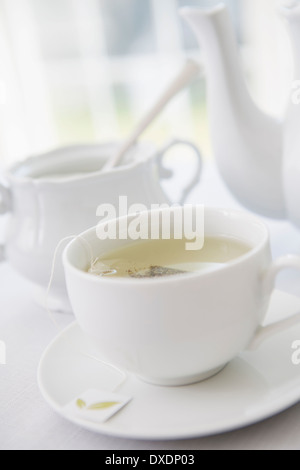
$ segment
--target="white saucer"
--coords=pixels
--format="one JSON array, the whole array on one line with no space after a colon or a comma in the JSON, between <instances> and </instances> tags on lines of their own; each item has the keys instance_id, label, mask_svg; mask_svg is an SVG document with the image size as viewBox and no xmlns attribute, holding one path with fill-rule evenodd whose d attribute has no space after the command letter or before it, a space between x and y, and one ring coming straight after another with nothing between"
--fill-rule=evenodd
<instances>
[{"instance_id":1,"label":"white saucer","mask_svg":"<svg viewBox=\"0 0 300 470\"><path fill-rule=\"evenodd\" d=\"M122 377L118 372L103 364L81 353L89 352L85 337L75 322L58 336L47 349L40 363L38 375L40 389L45 399L53 409L70 421L89 430L113 436L147 440L168 440L201 437L233 430L250 425L279 413L300 401L300 367L292 364L293 342L300 339L300 325L276 336L262 345L258 351L243 353L216 376L204 382L187 387L167 388L149 385L130 375L117 392L133 398L122 410L105 423L89 422L75 414L70 416L65 410L66 405L89 389L112 391L122 381ZM270 323L300 310L300 299L277 291L274 294L266 323Z\"/></svg>"}]
</instances>

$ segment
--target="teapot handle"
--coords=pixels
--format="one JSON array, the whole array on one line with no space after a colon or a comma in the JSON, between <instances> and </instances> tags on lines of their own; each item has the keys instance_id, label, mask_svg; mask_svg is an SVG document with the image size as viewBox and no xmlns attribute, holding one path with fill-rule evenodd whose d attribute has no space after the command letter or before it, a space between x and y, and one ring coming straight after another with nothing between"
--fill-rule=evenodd
<instances>
[{"instance_id":1,"label":"teapot handle","mask_svg":"<svg viewBox=\"0 0 300 470\"><path fill-rule=\"evenodd\" d=\"M163 160L166 154L173 146L180 145L184 145L190 147L195 153L197 157L198 164L197 165L197 169L194 174L191 182L183 191L179 204L182 205L185 203L188 197L192 190L196 187L199 182L201 176L203 164L203 160L202 155L196 145L188 141L179 139L175 139L170 142L164 147L159 152L157 160L159 168L159 174L161 179L170 179L173 175L173 171L168 169L163 166Z\"/></svg>"},{"instance_id":2,"label":"teapot handle","mask_svg":"<svg viewBox=\"0 0 300 470\"><path fill-rule=\"evenodd\" d=\"M0 182L0 215L3 215L8 213L11 209L11 199L10 192L7 186ZM5 246L0 244L0 262L5 261L5 257L4 252L5 250Z\"/></svg>"}]
</instances>

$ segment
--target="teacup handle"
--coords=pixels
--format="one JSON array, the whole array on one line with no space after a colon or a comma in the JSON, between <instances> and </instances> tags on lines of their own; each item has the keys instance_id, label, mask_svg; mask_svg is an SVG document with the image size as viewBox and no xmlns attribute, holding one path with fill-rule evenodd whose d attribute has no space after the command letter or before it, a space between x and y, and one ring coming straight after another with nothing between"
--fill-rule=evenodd
<instances>
[{"instance_id":1,"label":"teacup handle","mask_svg":"<svg viewBox=\"0 0 300 470\"><path fill-rule=\"evenodd\" d=\"M9 188L4 185L0 182L0 215L3 215L11 211L11 198ZM0 262L4 261L5 259L4 250L5 252L5 247L2 245L0 245Z\"/></svg>"},{"instance_id":2,"label":"teacup handle","mask_svg":"<svg viewBox=\"0 0 300 470\"><path fill-rule=\"evenodd\" d=\"M257 331L254 338L251 343L246 350L255 350L267 339L275 335L276 334L286 330L293 326L300 324L300 311L286 319L277 322L268 326L260 326ZM289 255L278 259L278 260L273 263L271 267L263 274L263 283L266 294L269 295L271 294L274 288L276 278L280 271L287 268L295 268L300 270L300 256L293 255Z\"/></svg>"},{"instance_id":3,"label":"teacup handle","mask_svg":"<svg viewBox=\"0 0 300 470\"><path fill-rule=\"evenodd\" d=\"M163 160L165 155L173 146L180 145L184 145L189 147L193 149L197 157L198 162L197 169L194 174L192 180L188 186L183 191L183 193L179 202L180 205L184 204L191 191L196 187L199 182L201 176L203 164L203 160L202 155L196 145L188 141L179 139L175 139L170 142L164 147L160 151L158 155L157 162L158 160L160 179L170 179L173 175L173 171L165 168L163 165Z\"/></svg>"}]
</instances>

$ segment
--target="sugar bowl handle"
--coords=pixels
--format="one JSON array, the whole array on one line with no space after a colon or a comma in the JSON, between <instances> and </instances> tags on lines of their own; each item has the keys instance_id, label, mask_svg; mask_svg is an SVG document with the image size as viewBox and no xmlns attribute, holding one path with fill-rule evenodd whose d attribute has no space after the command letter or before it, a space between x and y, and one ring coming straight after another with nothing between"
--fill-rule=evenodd
<instances>
[{"instance_id":1,"label":"sugar bowl handle","mask_svg":"<svg viewBox=\"0 0 300 470\"><path fill-rule=\"evenodd\" d=\"M163 166L163 161L166 153L173 147L179 145L190 147L194 152L197 158L197 167L193 175L192 181L189 184L183 191L179 204L182 205L185 203L189 195L192 191L198 184L200 180L202 172L203 162L202 154L201 153L196 145L186 140L174 139L161 149L158 155L158 159L157 159L159 167L160 177L162 179L168 179L173 177L173 171L168 169Z\"/></svg>"}]
</instances>

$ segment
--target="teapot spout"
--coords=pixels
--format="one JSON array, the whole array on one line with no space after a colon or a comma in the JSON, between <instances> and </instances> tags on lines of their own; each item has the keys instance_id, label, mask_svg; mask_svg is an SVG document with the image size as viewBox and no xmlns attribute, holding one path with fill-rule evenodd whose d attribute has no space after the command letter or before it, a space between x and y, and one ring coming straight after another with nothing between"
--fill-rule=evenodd
<instances>
[{"instance_id":1,"label":"teapot spout","mask_svg":"<svg viewBox=\"0 0 300 470\"><path fill-rule=\"evenodd\" d=\"M262 112L254 102L248 90L243 74L237 44L227 8L223 3L209 9L186 7L180 9L180 14L187 22L195 34L202 49L206 69L209 115L213 150L216 163L225 182L235 197L247 208L264 216L281 219L286 217L282 177L282 162L283 132L281 123Z\"/></svg>"}]
</instances>

